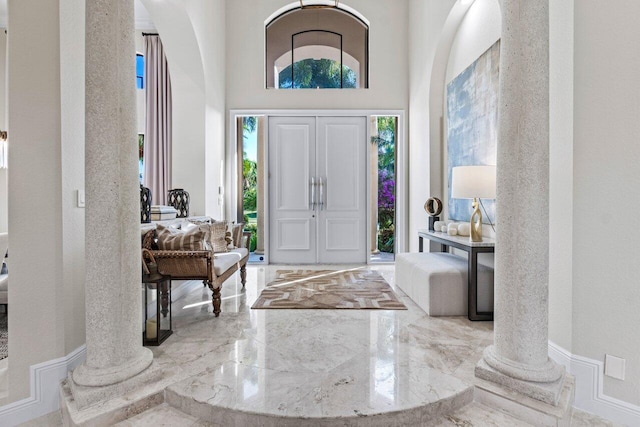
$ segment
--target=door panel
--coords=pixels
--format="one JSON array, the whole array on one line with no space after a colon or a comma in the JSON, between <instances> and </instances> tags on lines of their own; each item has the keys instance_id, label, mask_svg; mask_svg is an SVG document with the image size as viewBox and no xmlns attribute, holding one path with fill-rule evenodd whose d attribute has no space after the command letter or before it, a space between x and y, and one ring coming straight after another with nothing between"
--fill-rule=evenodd
<instances>
[{"instance_id":1,"label":"door panel","mask_svg":"<svg viewBox=\"0 0 640 427\"><path fill-rule=\"evenodd\" d=\"M358 191L360 187L360 182L366 178L358 175L361 171L360 162L362 155L358 139L359 135L352 127L341 127L344 134L340 134L334 125L327 129L327 134L321 157L324 164L322 168L324 173L319 171L319 175L326 176L326 209L332 211L357 211L359 207Z\"/></svg>"},{"instance_id":2,"label":"door panel","mask_svg":"<svg viewBox=\"0 0 640 427\"><path fill-rule=\"evenodd\" d=\"M310 240L311 234L311 220L303 218L299 219L288 218L283 220L279 220L277 229L278 231L277 237L278 245L279 250L310 250L311 248Z\"/></svg>"},{"instance_id":3,"label":"door panel","mask_svg":"<svg viewBox=\"0 0 640 427\"><path fill-rule=\"evenodd\" d=\"M271 117L269 121L269 185L270 207L270 263L316 263L317 250L315 213L311 208L311 177L315 175L315 143L316 129L315 118L301 117L291 118Z\"/></svg>"},{"instance_id":4,"label":"door panel","mask_svg":"<svg viewBox=\"0 0 640 427\"><path fill-rule=\"evenodd\" d=\"M279 179L277 183L278 187L276 193L276 208L281 211L309 211L309 178L311 177L309 160L310 156L310 138L308 126L300 126L282 125L277 128L279 134L277 138L279 142L275 147L276 151L274 160L276 164L274 169Z\"/></svg>"},{"instance_id":5,"label":"door panel","mask_svg":"<svg viewBox=\"0 0 640 427\"><path fill-rule=\"evenodd\" d=\"M270 261L274 263L363 263L367 261L366 238L366 159L367 151L366 117L270 117L269 122L269 148L270 246ZM313 186L312 182L323 184Z\"/></svg>"},{"instance_id":6,"label":"door panel","mask_svg":"<svg viewBox=\"0 0 640 427\"><path fill-rule=\"evenodd\" d=\"M358 251L360 248L360 242L363 236L360 235L360 221L346 218L326 219L325 239L327 251Z\"/></svg>"},{"instance_id":7,"label":"door panel","mask_svg":"<svg viewBox=\"0 0 640 427\"><path fill-rule=\"evenodd\" d=\"M366 117L320 117L318 121L318 167L317 174L326 183L323 193L325 203L324 208L318 213L319 233L318 260L322 263L359 263L366 262L367 253L366 246Z\"/></svg>"}]
</instances>

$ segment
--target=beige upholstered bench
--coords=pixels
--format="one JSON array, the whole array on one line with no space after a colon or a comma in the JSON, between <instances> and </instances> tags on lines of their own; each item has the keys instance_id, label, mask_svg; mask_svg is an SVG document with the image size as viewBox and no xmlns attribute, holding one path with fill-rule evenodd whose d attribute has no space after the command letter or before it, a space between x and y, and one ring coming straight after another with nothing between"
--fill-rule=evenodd
<instances>
[{"instance_id":1,"label":"beige upholstered bench","mask_svg":"<svg viewBox=\"0 0 640 427\"><path fill-rule=\"evenodd\" d=\"M421 308L431 316L462 316L468 314L468 264L465 258L450 253L403 253L396 256L395 267L395 284L401 289ZM478 311L493 311L493 269L479 264L478 269Z\"/></svg>"}]
</instances>

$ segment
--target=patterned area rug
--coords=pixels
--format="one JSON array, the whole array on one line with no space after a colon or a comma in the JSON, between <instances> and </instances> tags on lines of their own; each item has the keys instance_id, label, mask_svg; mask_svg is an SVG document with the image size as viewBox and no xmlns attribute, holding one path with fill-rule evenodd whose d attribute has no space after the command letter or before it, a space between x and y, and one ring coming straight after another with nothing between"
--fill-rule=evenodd
<instances>
[{"instance_id":1,"label":"patterned area rug","mask_svg":"<svg viewBox=\"0 0 640 427\"><path fill-rule=\"evenodd\" d=\"M4 359L8 357L8 331L7 314L2 313L0 316L0 360Z\"/></svg>"},{"instance_id":2,"label":"patterned area rug","mask_svg":"<svg viewBox=\"0 0 640 427\"><path fill-rule=\"evenodd\" d=\"M398 299L388 284L378 272L369 270L345 270L341 271L325 270L277 270L276 275L276 280L268 284L252 307L252 309L372 309L407 310L406 306Z\"/></svg>"}]
</instances>

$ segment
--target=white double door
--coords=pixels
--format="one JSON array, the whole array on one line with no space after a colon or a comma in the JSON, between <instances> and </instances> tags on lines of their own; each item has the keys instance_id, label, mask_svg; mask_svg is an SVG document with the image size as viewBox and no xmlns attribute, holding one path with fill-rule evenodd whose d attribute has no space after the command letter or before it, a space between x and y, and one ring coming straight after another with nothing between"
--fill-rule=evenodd
<instances>
[{"instance_id":1,"label":"white double door","mask_svg":"<svg viewBox=\"0 0 640 427\"><path fill-rule=\"evenodd\" d=\"M271 263L362 263L367 261L366 158L367 152L366 117L269 117L269 124L269 255Z\"/></svg>"}]
</instances>

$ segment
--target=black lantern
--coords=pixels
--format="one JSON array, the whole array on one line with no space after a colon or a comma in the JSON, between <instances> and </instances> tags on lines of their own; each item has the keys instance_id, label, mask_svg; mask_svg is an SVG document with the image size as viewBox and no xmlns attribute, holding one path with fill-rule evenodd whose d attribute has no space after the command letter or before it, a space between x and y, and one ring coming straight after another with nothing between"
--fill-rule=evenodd
<instances>
[{"instance_id":1,"label":"black lantern","mask_svg":"<svg viewBox=\"0 0 640 427\"><path fill-rule=\"evenodd\" d=\"M172 334L171 297L171 276L158 274L143 274L142 280L145 287L145 325L143 333L143 345L148 346L158 346ZM147 300L148 298L148 289L156 289L156 312L154 317L149 317Z\"/></svg>"},{"instance_id":2,"label":"black lantern","mask_svg":"<svg viewBox=\"0 0 640 427\"><path fill-rule=\"evenodd\" d=\"M151 190L149 188L145 187L140 183L140 201L141 219L141 223L151 223L151 214L150 212L152 200Z\"/></svg>"},{"instance_id":3,"label":"black lantern","mask_svg":"<svg viewBox=\"0 0 640 427\"><path fill-rule=\"evenodd\" d=\"M177 189L173 189L168 191L168 205L174 207L177 211L176 218L185 218L189 216L189 209L190 197L188 192L183 189L179 188Z\"/></svg>"}]
</instances>

